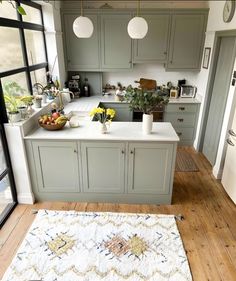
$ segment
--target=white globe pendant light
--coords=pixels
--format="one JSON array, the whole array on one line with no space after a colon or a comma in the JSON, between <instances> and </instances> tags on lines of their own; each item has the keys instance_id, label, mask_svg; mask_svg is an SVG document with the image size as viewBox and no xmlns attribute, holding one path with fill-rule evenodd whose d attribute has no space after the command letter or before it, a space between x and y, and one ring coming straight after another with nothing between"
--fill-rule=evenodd
<instances>
[{"instance_id":1,"label":"white globe pendant light","mask_svg":"<svg viewBox=\"0 0 236 281\"><path fill-rule=\"evenodd\" d=\"M81 16L78 17L74 20L73 25L73 30L75 34L78 38L89 38L92 36L94 28L93 25L92 21L87 17L83 16L83 4L82 0L81 1Z\"/></svg>"},{"instance_id":2,"label":"white globe pendant light","mask_svg":"<svg viewBox=\"0 0 236 281\"><path fill-rule=\"evenodd\" d=\"M127 29L129 36L133 39L143 39L146 35L148 31L148 25L145 19L144 18L139 16L140 4L140 0L138 2L137 15L130 20L128 24Z\"/></svg>"}]
</instances>

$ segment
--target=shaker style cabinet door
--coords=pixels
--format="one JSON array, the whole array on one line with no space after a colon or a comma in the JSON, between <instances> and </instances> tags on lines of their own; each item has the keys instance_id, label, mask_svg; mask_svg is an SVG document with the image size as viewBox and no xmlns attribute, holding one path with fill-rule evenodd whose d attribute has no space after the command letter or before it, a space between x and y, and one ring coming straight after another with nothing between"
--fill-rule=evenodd
<instances>
[{"instance_id":1,"label":"shaker style cabinet door","mask_svg":"<svg viewBox=\"0 0 236 281\"><path fill-rule=\"evenodd\" d=\"M102 143L98 142L81 142L82 164L83 188L83 192L114 193L124 193L125 185L125 144L121 142L114 142L116 143L108 142Z\"/></svg>"},{"instance_id":2,"label":"shaker style cabinet door","mask_svg":"<svg viewBox=\"0 0 236 281\"><path fill-rule=\"evenodd\" d=\"M172 15L172 19L171 33L170 44L169 48L168 61L166 67L167 70L178 69L195 70L199 70L201 66L201 60L202 54L205 35L204 33L206 24L206 15L202 14L180 14L176 15Z\"/></svg>"},{"instance_id":3,"label":"shaker style cabinet door","mask_svg":"<svg viewBox=\"0 0 236 281\"><path fill-rule=\"evenodd\" d=\"M168 194L172 192L174 161L173 157L174 145L172 144L161 144L139 143L130 143L128 153L129 157L128 170L128 193L149 194Z\"/></svg>"},{"instance_id":4,"label":"shaker style cabinet door","mask_svg":"<svg viewBox=\"0 0 236 281\"><path fill-rule=\"evenodd\" d=\"M128 69L132 67L131 41L127 31L127 27L128 23L131 18L131 14L113 14L109 15L101 15L101 51L102 49L101 58L102 62L101 63L102 69Z\"/></svg>"},{"instance_id":5,"label":"shaker style cabinet door","mask_svg":"<svg viewBox=\"0 0 236 281\"><path fill-rule=\"evenodd\" d=\"M170 15L162 15L158 14L148 15L142 14L148 24L148 32L146 36L141 40L134 40L133 53L133 63L153 62L157 61L158 62L165 62L167 57L168 39L169 31Z\"/></svg>"},{"instance_id":6,"label":"shaker style cabinet door","mask_svg":"<svg viewBox=\"0 0 236 281\"><path fill-rule=\"evenodd\" d=\"M89 14L85 15L92 20L94 28L93 35L89 38L79 38L74 34L73 29L73 24L74 20L78 17L78 14L74 15L75 14L64 14L64 34L65 38L64 38L66 50L66 63L68 71L87 70L98 70L100 67L99 54L100 50L99 45L99 23L97 15Z\"/></svg>"},{"instance_id":7,"label":"shaker style cabinet door","mask_svg":"<svg viewBox=\"0 0 236 281\"><path fill-rule=\"evenodd\" d=\"M69 142L57 141L59 142L51 141L32 141L33 157L35 165L35 170L37 182L37 192L43 192L47 193L52 192L68 193L73 192L79 192L79 164L78 157L77 146L76 142Z\"/></svg>"}]
</instances>

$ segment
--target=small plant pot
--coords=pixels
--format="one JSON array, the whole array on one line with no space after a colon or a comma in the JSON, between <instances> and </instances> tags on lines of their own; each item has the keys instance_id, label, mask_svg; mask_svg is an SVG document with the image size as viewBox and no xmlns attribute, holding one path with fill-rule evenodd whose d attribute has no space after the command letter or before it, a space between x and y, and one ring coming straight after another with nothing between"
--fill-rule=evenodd
<instances>
[{"instance_id":1,"label":"small plant pot","mask_svg":"<svg viewBox=\"0 0 236 281\"><path fill-rule=\"evenodd\" d=\"M18 109L21 115L21 119L23 119L23 120L27 118L27 107L25 106L20 106L22 107L18 107Z\"/></svg>"},{"instance_id":2,"label":"small plant pot","mask_svg":"<svg viewBox=\"0 0 236 281\"><path fill-rule=\"evenodd\" d=\"M15 112L9 112L8 115L10 122L15 123L15 122L19 122L21 119L21 115L19 111Z\"/></svg>"},{"instance_id":3,"label":"small plant pot","mask_svg":"<svg viewBox=\"0 0 236 281\"><path fill-rule=\"evenodd\" d=\"M42 99L36 99L35 98L34 103L35 108L41 108L42 106Z\"/></svg>"}]
</instances>

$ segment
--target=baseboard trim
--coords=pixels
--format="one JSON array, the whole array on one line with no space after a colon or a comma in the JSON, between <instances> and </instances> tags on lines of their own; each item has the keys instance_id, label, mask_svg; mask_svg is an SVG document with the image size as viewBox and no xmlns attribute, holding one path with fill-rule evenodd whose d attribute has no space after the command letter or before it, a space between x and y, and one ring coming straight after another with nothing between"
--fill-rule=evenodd
<instances>
[{"instance_id":1,"label":"baseboard trim","mask_svg":"<svg viewBox=\"0 0 236 281\"><path fill-rule=\"evenodd\" d=\"M214 167L213 168L213 172L212 170L213 176L217 179L222 179L223 171L223 169L218 169Z\"/></svg>"},{"instance_id":2,"label":"baseboard trim","mask_svg":"<svg viewBox=\"0 0 236 281\"><path fill-rule=\"evenodd\" d=\"M34 196L32 195L34 194L28 193L21 193L17 195L18 203L23 204L34 204L35 200Z\"/></svg>"}]
</instances>

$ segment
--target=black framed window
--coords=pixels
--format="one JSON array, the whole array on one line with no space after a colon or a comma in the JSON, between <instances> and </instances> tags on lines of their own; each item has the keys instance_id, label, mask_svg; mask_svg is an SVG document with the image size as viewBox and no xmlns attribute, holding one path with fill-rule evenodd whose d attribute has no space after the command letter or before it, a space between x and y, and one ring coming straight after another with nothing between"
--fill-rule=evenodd
<instances>
[{"instance_id":1,"label":"black framed window","mask_svg":"<svg viewBox=\"0 0 236 281\"><path fill-rule=\"evenodd\" d=\"M46 76L48 69L48 61L46 47L42 9L41 5L34 2L22 0L17 0L14 2L15 8L13 8L11 4L6 1L2 1L0 5L0 228L11 212L17 203L17 198L13 173L3 124L8 122L7 112L4 100L4 84L10 82L15 82L30 93L33 94L33 85L37 82L45 84ZM17 6L22 6L27 14L22 16L16 11Z\"/></svg>"}]
</instances>

